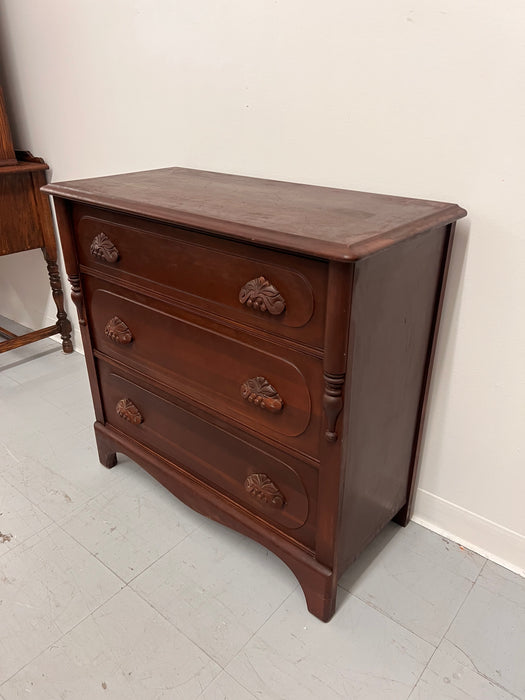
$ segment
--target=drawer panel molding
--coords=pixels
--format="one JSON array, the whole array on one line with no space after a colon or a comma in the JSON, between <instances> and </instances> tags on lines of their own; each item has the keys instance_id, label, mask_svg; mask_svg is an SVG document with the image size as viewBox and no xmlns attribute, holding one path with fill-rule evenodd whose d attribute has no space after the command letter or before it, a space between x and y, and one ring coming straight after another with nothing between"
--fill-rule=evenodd
<instances>
[{"instance_id":1,"label":"drawer panel molding","mask_svg":"<svg viewBox=\"0 0 525 700\"><path fill-rule=\"evenodd\" d=\"M230 241L219 241L212 236L180 229L168 229L144 222L144 227L125 225L123 216L112 222L109 213L96 217L78 212L78 255L82 270L94 275L107 276L120 285L135 285L143 288L145 293L156 292L181 302L252 327L257 328L319 348L323 342L327 270L326 263L305 258L300 259L281 253L263 250Z\"/></svg>"},{"instance_id":2,"label":"drawer panel molding","mask_svg":"<svg viewBox=\"0 0 525 700\"><path fill-rule=\"evenodd\" d=\"M237 333L232 336L196 323L197 319L174 306L156 308L152 299L138 295L128 298L126 290L112 285L101 286L94 278L84 278L83 284L90 312L90 328L94 347L103 354L168 386L179 394L267 437L287 444L301 453L317 458L319 429L321 424L322 366L317 360L290 351L285 353L279 345L264 348L253 345L251 338ZM133 342L123 342L128 336L119 320L129 329ZM122 341L114 340L118 328L122 333ZM314 405L312 395L317 398Z\"/></svg>"},{"instance_id":3,"label":"drawer panel molding","mask_svg":"<svg viewBox=\"0 0 525 700\"><path fill-rule=\"evenodd\" d=\"M317 501L317 471L295 460L283 461L245 441L238 439L217 427L207 423L187 411L174 400L168 400L116 372L103 362L98 362L99 372L103 379L102 394L107 423L151 449L155 449L194 476L215 487L227 496L234 499L262 518L288 530L299 531L293 535L308 546L312 545L311 521L315 518Z\"/></svg>"}]
</instances>

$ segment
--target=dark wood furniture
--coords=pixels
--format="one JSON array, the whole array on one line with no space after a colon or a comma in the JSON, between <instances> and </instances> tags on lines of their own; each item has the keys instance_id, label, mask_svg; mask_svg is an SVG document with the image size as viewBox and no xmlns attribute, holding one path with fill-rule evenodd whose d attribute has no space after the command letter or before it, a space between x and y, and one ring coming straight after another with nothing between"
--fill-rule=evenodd
<instances>
[{"instance_id":1,"label":"dark wood furniture","mask_svg":"<svg viewBox=\"0 0 525 700\"><path fill-rule=\"evenodd\" d=\"M96 414L95 428L101 463L112 468L118 451L129 455L182 500L200 512L253 538L274 552L296 573L311 613L326 621L334 614L337 578L391 518L404 525L410 517L423 417L454 225L467 212L455 205L173 168L50 185L43 189L54 197L66 264L81 325Z\"/></svg>"},{"instance_id":2,"label":"dark wood furniture","mask_svg":"<svg viewBox=\"0 0 525 700\"><path fill-rule=\"evenodd\" d=\"M0 327L0 336L7 339L0 342L0 353L34 342L58 333L61 334L63 351L70 354L73 350L71 339L71 326L64 309L62 287L57 262L57 249L49 201L41 191L41 187L46 184L45 170L49 167L42 159L34 157L28 152L14 151L2 93L0 87L0 255L6 255L18 252L41 248L46 262L52 293L57 309L57 320L54 325L17 336L6 329Z\"/></svg>"}]
</instances>

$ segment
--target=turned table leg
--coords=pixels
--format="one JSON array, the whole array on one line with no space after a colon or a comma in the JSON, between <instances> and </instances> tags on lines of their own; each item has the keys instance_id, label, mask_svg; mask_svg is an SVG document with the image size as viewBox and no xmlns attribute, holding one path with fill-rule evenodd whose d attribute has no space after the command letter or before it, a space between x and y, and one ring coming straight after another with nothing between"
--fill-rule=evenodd
<instances>
[{"instance_id":1,"label":"turned table leg","mask_svg":"<svg viewBox=\"0 0 525 700\"><path fill-rule=\"evenodd\" d=\"M63 351L66 353L73 353L73 348L71 337L71 325L64 308L64 300L61 280L56 259L52 258L45 247L42 250L46 262L53 299L57 308L57 329L61 336Z\"/></svg>"}]
</instances>

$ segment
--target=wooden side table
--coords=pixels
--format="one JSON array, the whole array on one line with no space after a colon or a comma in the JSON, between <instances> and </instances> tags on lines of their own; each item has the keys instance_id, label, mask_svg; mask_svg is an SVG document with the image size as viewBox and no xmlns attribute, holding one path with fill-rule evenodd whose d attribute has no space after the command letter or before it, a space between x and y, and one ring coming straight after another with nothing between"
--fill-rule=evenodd
<instances>
[{"instance_id":1,"label":"wooden side table","mask_svg":"<svg viewBox=\"0 0 525 700\"><path fill-rule=\"evenodd\" d=\"M53 325L18 336L5 329L0 327L0 337L7 338L0 342L0 353L34 342L58 333L61 335L64 353L71 353L73 349L71 338L71 325L64 309L62 285L57 263L57 247L49 202L47 197L41 193L40 188L46 184L45 172L49 166L40 158L33 157L29 152L14 151L1 89L0 87L0 256L23 251L41 248L47 265L52 295L57 307L57 322Z\"/></svg>"}]
</instances>

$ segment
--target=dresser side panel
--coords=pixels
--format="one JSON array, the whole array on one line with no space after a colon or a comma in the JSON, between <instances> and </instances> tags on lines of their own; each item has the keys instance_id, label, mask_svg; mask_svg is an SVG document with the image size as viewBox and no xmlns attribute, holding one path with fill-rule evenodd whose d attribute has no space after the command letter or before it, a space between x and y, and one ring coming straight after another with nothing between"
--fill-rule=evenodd
<instances>
[{"instance_id":1,"label":"dresser side panel","mask_svg":"<svg viewBox=\"0 0 525 700\"><path fill-rule=\"evenodd\" d=\"M346 400L345 423L346 447L344 458L345 475L338 548L339 572L343 571L384 526L406 503L420 424L421 405L423 400L437 307L439 303L448 239L448 226L434 229L382 252L364 259L356 265L351 320L352 347L347 374L350 378Z\"/></svg>"},{"instance_id":2,"label":"dresser side panel","mask_svg":"<svg viewBox=\"0 0 525 700\"><path fill-rule=\"evenodd\" d=\"M76 235L72 219L71 203L55 196L54 205L58 228L66 270L71 288L71 298L76 306L85 358L87 368L95 414L97 421L104 422L104 417L97 374L94 360L91 336L87 323L84 296L81 284L77 250Z\"/></svg>"}]
</instances>

